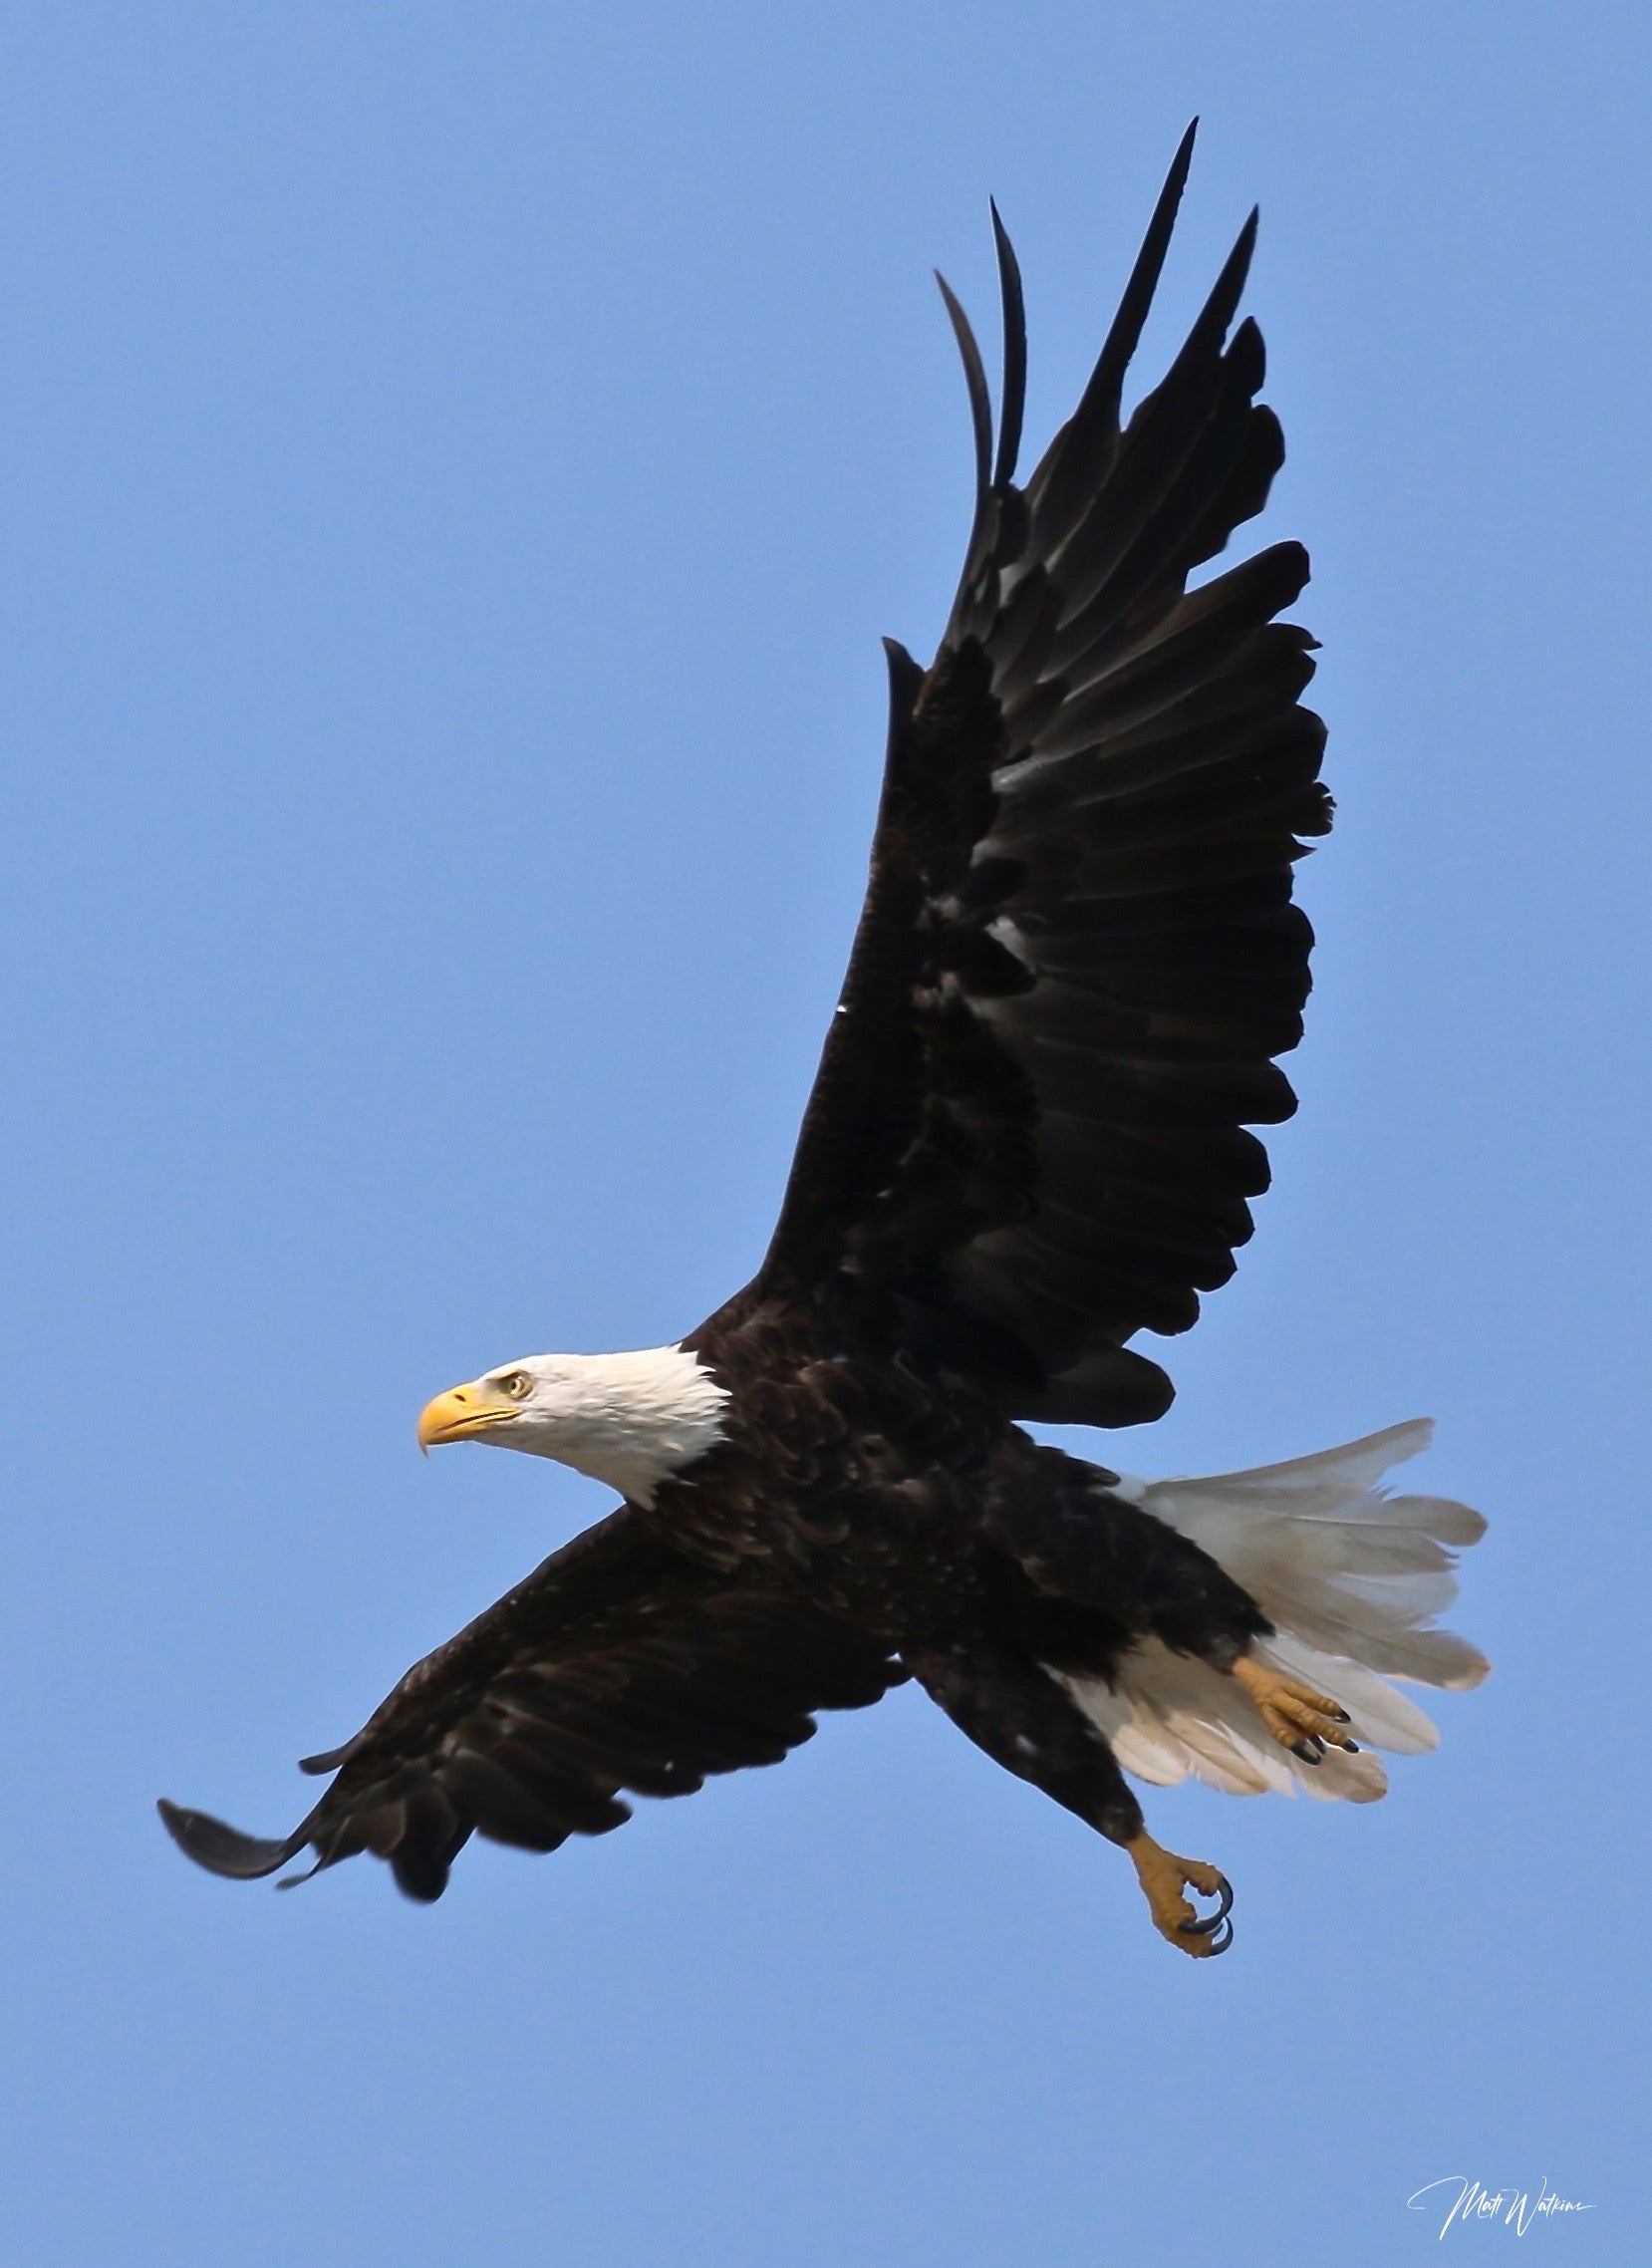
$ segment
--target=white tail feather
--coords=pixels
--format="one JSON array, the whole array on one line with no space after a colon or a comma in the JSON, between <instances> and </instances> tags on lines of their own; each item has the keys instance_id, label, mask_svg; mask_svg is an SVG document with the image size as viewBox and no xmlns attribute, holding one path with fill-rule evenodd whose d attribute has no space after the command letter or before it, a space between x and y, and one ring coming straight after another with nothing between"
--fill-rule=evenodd
<instances>
[{"instance_id":1,"label":"white tail feather","mask_svg":"<svg viewBox=\"0 0 1652 2268\"><path fill-rule=\"evenodd\" d=\"M1378 1485L1386 1471L1429 1446L1433 1423L1420 1419L1308 1458L1226 1476L1121 1484L1120 1492L1206 1550L1252 1597L1276 1627L1255 1656L1341 1702L1361 1754L1329 1750L1313 1768L1277 1746L1241 1685L1208 1665L1149 1639L1123 1658L1113 1683L1052 1672L1109 1739L1121 1765L1142 1779L1166 1786L1192 1775L1236 1795L1306 1790L1315 1797L1369 1803L1386 1793L1387 1774L1370 1749L1421 1755L1438 1744L1432 1720L1386 1681L1397 1677L1458 1691L1479 1684L1490 1666L1476 1648L1455 1633L1424 1626L1456 1597L1454 1550L1474 1545L1486 1529L1481 1515L1449 1499L1386 1495Z\"/></svg>"}]
</instances>

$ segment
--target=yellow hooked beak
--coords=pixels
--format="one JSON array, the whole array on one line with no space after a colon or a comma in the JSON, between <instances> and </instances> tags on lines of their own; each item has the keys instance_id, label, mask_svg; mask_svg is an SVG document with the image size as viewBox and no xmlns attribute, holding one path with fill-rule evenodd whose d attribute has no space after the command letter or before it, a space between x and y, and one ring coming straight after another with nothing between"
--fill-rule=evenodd
<instances>
[{"instance_id":1,"label":"yellow hooked beak","mask_svg":"<svg viewBox=\"0 0 1652 2268\"><path fill-rule=\"evenodd\" d=\"M487 1381L473 1381L439 1394L426 1405L417 1422L417 1441L425 1454L430 1447L476 1436L521 1415L517 1405Z\"/></svg>"}]
</instances>

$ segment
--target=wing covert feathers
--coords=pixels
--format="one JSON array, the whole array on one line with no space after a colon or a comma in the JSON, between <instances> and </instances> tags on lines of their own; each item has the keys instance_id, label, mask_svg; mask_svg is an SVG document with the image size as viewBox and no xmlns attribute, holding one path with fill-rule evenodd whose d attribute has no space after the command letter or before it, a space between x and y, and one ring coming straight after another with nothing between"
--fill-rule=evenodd
<instances>
[{"instance_id":1,"label":"wing covert feathers","mask_svg":"<svg viewBox=\"0 0 1652 2268\"><path fill-rule=\"evenodd\" d=\"M1011 1414L1121 1425L1160 1415L1172 1392L1160 1368L1124 1345L1139 1330L1184 1331L1252 1230L1248 1201L1267 1187L1266 1154L1249 1128L1279 1123L1295 1105L1276 1058L1300 1039L1312 932L1292 901L1291 865L1331 817L1318 777L1324 727L1299 702L1313 670L1309 635L1275 618L1304 587L1309 565L1300 544L1279 543L1190 591L1187 579L1261 507L1283 451L1277 420L1255 399L1265 371L1260 332L1237 316L1256 234L1252 213L1167 376L1122 420L1122 387L1159 279L1192 153L1189 129L1083 398L1022 488L1013 486L1026 362L1019 270L994 210L1004 322L1004 406L995 459L982 360L961 308L946 292L972 402L978 492L964 571L944 642L927 674L894 648L890 744L865 909L764 1274L799 1286L833 1278L902 1346L973 1380Z\"/></svg>"},{"instance_id":2,"label":"wing covert feathers","mask_svg":"<svg viewBox=\"0 0 1652 2268\"><path fill-rule=\"evenodd\" d=\"M676 1796L694 1792L712 1775L776 1762L813 1735L816 1711L869 1705L907 1674L883 1647L779 1590L692 1564L662 1544L634 1510L626 1507L558 1553L466 1629L409 1672L354 1741L309 1765L338 1772L332 1787L287 1840L255 1840L204 1814L161 1803L161 1818L180 1847L207 1870L241 1880L275 1872L310 1846L314 1872L367 1849L388 1860L403 1891L424 1902L440 1896L453 1860L472 1833L529 1850L552 1851L572 1834L603 1835L631 1816L622 1795Z\"/></svg>"}]
</instances>

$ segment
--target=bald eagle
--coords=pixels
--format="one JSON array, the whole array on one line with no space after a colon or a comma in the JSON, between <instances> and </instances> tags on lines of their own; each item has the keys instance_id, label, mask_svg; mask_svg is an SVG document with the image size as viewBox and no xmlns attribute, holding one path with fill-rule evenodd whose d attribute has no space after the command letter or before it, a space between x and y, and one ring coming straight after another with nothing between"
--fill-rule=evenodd
<instances>
[{"instance_id":1,"label":"bald eagle","mask_svg":"<svg viewBox=\"0 0 1652 2268\"><path fill-rule=\"evenodd\" d=\"M614 1355L525 1355L434 1398L417 1423L422 1446L475 1440L558 1460L617 1489L624 1502L407 1674L353 1740L302 1765L333 1782L289 1837L258 1841L196 1811L159 1806L181 1849L220 1876L260 1878L312 1850L311 1873L371 1850L412 1898L434 1900L471 1834L538 1852L626 1821L625 1795L683 1796L714 1774L783 1760L824 1710L862 1707L912 1677L977 1746L1128 1852L1160 1934L1187 1955L1211 1957L1232 1943L1231 1888L1216 1867L1161 1847L1125 1778L1373 1801L1387 1785L1373 1750L1423 1752L1435 1729L1390 1680L1470 1687L1487 1663L1431 1619L1454 1594L1453 1556L1484 1528L1466 1506L1383 1490L1382 1475L1428 1442L1421 1421L1303 1460L1215 1479L1142 1482L1033 1440L1020 1420L1121 1428L1160 1417L1174 1389L1133 1337L1183 1332L1233 1271L1269 1169L1252 1127L1284 1121L1295 1099L1274 1059L1299 1041L1312 933L1292 899L1292 862L1329 826L1320 719L1302 705L1314 640L1278 617L1308 580L1304 549L1287 541L1188 587L1265 499L1283 453L1254 321L1235 323L1256 233L1252 212L1169 373L1121 425L1121 390L1163 266L1193 147L1184 138L1083 398L1024 485L1015 481L1026 367L1022 287L994 207L1004 346L997 434L976 340L943 280L973 416L975 506L956 605L928 670L891 642L888 756L864 907L771 1243L754 1279L678 1344Z\"/></svg>"}]
</instances>

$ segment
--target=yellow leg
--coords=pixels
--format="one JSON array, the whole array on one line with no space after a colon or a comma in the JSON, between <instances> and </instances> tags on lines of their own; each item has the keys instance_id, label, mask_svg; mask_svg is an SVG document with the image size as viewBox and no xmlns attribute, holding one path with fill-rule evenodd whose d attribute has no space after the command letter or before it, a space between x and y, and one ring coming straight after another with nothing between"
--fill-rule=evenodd
<instances>
[{"instance_id":1,"label":"yellow leg","mask_svg":"<svg viewBox=\"0 0 1652 2268\"><path fill-rule=\"evenodd\" d=\"M1134 1863L1156 1927L1167 1940L1192 1957L1203 1958L1225 1952L1232 1941L1232 1924L1227 1920L1233 1893L1222 1873L1209 1863L1177 1857L1144 1832L1123 1845ZM1221 1901L1217 1913L1202 1922L1183 1892L1188 1887Z\"/></svg>"},{"instance_id":2,"label":"yellow leg","mask_svg":"<svg viewBox=\"0 0 1652 2268\"><path fill-rule=\"evenodd\" d=\"M1246 1691L1275 1741L1305 1762L1316 1765L1326 1742L1357 1754L1356 1744L1341 1730L1351 1722L1346 1711L1332 1698L1245 1655L1235 1662L1232 1673Z\"/></svg>"}]
</instances>

